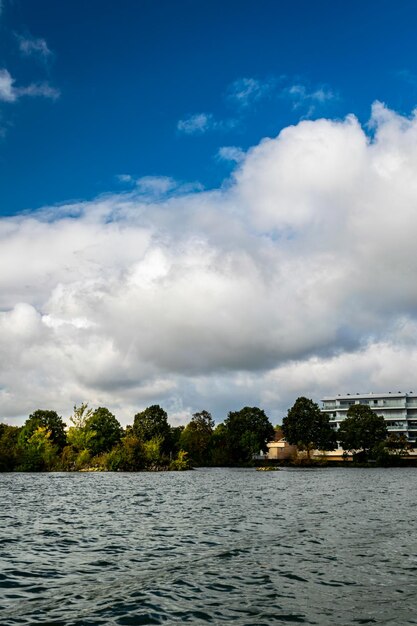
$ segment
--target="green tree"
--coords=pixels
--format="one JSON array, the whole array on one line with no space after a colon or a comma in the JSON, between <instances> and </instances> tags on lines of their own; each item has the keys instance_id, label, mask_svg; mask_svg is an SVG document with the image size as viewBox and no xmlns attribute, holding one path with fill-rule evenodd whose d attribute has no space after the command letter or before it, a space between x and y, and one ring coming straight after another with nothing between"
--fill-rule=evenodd
<instances>
[{"instance_id":1,"label":"green tree","mask_svg":"<svg viewBox=\"0 0 417 626\"><path fill-rule=\"evenodd\" d=\"M214 427L214 420L209 412L203 411L193 414L192 420L186 427L181 434L180 441L180 448L187 452L191 461L198 465L204 465L210 463L210 450Z\"/></svg>"},{"instance_id":2,"label":"green tree","mask_svg":"<svg viewBox=\"0 0 417 626\"><path fill-rule=\"evenodd\" d=\"M87 447L94 456L109 451L120 442L123 431L121 425L113 414L106 407L98 407L88 418L85 423L85 427L90 434Z\"/></svg>"},{"instance_id":3,"label":"green tree","mask_svg":"<svg viewBox=\"0 0 417 626\"><path fill-rule=\"evenodd\" d=\"M84 403L79 406L80 407L74 406L73 414L69 419L72 424L67 433L67 439L69 444L77 451L81 451L89 448L89 444L92 438L96 436L96 432L89 427L88 421L93 415L93 410L88 408L88 404Z\"/></svg>"},{"instance_id":4,"label":"green tree","mask_svg":"<svg viewBox=\"0 0 417 626\"><path fill-rule=\"evenodd\" d=\"M21 463L18 468L20 471L47 471L53 469L57 466L59 458L58 453L58 446L53 444L52 437L52 433L45 427L39 426L25 443L22 456Z\"/></svg>"},{"instance_id":5,"label":"green tree","mask_svg":"<svg viewBox=\"0 0 417 626\"><path fill-rule=\"evenodd\" d=\"M274 435L274 428L263 410L257 407L244 407L239 411L233 412L229 412L228 416L224 423L227 446L229 459L231 464L247 463L251 461L254 454L267 450L267 443L273 439Z\"/></svg>"},{"instance_id":6,"label":"green tree","mask_svg":"<svg viewBox=\"0 0 417 626\"><path fill-rule=\"evenodd\" d=\"M357 458L362 458L366 459L372 456L372 451L377 445L386 440L388 433L384 418L374 413L368 405L358 404L351 405L347 413L347 417L342 421L337 432L337 437L343 449L354 453Z\"/></svg>"},{"instance_id":7,"label":"green tree","mask_svg":"<svg viewBox=\"0 0 417 626\"><path fill-rule=\"evenodd\" d=\"M230 457L229 448L228 431L224 423L221 423L216 426L213 432L211 443L210 460L210 464L217 467L228 466L232 464L232 461Z\"/></svg>"},{"instance_id":8,"label":"green tree","mask_svg":"<svg viewBox=\"0 0 417 626\"><path fill-rule=\"evenodd\" d=\"M141 412L136 414L134 418L133 431L136 436L144 442L157 438L160 440L160 448L162 454L168 454L171 448L171 430L167 418L167 412L158 405L152 405Z\"/></svg>"},{"instance_id":9,"label":"green tree","mask_svg":"<svg viewBox=\"0 0 417 626\"><path fill-rule=\"evenodd\" d=\"M19 463L19 458L21 451L18 445L20 428L15 426L11 426L0 422L0 472L4 472L13 471Z\"/></svg>"},{"instance_id":10,"label":"green tree","mask_svg":"<svg viewBox=\"0 0 417 626\"><path fill-rule=\"evenodd\" d=\"M170 456L173 457L177 455L181 447L180 443L181 437L185 427L182 425L177 426L170 426Z\"/></svg>"},{"instance_id":11,"label":"green tree","mask_svg":"<svg viewBox=\"0 0 417 626\"><path fill-rule=\"evenodd\" d=\"M143 445L145 461L147 467L154 467L163 464L164 460L163 459L162 447L163 441L162 437L156 436L144 442Z\"/></svg>"},{"instance_id":12,"label":"green tree","mask_svg":"<svg viewBox=\"0 0 417 626\"><path fill-rule=\"evenodd\" d=\"M122 457L122 464L120 468L124 471L137 471L143 469L145 465L145 455L143 443L140 439L133 434L128 434L123 439L121 445L123 450Z\"/></svg>"},{"instance_id":13,"label":"green tree","mask_svg":"<svg viewBox=\"0 0 417 626\"><path fill-rule=\"evenodd\" d=\"M307 451L307 458L310 458L310 454L312 449L327 450L331 450L335 449L336 445L335 435L330 426L329 419L327 415L321 412L319 406L310 399L300 396L289 410L287 416L283 418L282 431L285 438L290 445L297 445L299 449Z\"/></svg>"},{"instance_id":14,"label":"green tree","mask_svg":"<svg viewBox=\"0 0 417 626\"><path fill-rule=\"evenodd\" d=\"M39 453L42 460L43 469L50 470L54 468L58 461L58 446L53 444L52 433L45 427L39 426L27 442L28 447L32 447L38 450Z\"/></svg>"},{"instance_id":15,"label":"green tree","mask_svg":"<svg viewBox=\"0 0 417 626\"><path fill-rule=\"evenodd\" d=\"M41 452L36 446L29 445L25 445L21 450L21 454L19 456L19 462L17 467L17 471L24 472L36 472L45 470Z\"/></svg>"},{"instance_id":16,"label":"green tree","mask_svg":"<svg viewBox=\"0 0 417 626\"><path fill-rule=\"evenodd\" d=\"M36 430L41 427L46 429L50 434L50 441L60 449L61 451L66 444L65 424L60 416L54 410L37 410L33 413L32 413L26 421L20 433L20 442L25 445Z\"/></svg>"},{"instance_id":17,"label":"green tree","mask_svg":"<svg viewBox=\"0 0 417 626\"><path fill-rule=\"evenodd\" d=\"M145 454L144 445L142 441L132 434L127 434L122 439L120 443L115 446L107 454L103 455L104 467L107 471L139 471L145 467Z\"/></svg>"}]
</instances>

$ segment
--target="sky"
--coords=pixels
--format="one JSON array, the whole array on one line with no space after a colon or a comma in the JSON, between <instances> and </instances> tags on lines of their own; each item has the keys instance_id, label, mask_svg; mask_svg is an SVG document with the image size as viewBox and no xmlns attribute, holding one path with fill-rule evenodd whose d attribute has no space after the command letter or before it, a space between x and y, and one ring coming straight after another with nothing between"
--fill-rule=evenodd
<instances>
[{"instance_id":1,"label":"sky","mask_svg":"<svg viewBox=\"0 0 417 626\"><path fill-rule=\"evenodd\" d=\"M300 394L318 401L327 394L415 390L417 355L417 308L415 236L417 229L417 48L417 0L349 2L290 0L71 0L1 0L0 5L0 421L21 424L36 408L53 408L67 419L75 403L109 407L123 424L132 423L134 414L153 403L163 405L172 424L187 423L194 412L209 409L217 422L246 405L263 407L273 423L278 423Z\"/></svg>"}]
</instances>

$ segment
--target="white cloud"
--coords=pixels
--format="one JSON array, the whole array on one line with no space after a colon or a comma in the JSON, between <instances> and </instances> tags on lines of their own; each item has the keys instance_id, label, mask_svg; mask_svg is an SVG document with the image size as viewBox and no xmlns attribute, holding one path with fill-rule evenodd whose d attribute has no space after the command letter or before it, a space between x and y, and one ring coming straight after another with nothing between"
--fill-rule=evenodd
<instances>
[{"instance_id":1,"label":"white cloud","mask_svg":"<svg viewBox=\"0 0 417 626\"><path fill-rule=\"evenodd\" d=\"M239 120L231 118L222 120L216 120L212 114L202 113L198 113L181 120L177 124L177 130L182 133L190 135L201 135L213 130L226 132L231 130L239 124Z\"/></svg>"},{"instance_id":2,"label":"white cloud","mask_svg":"<svg viewBox=\"0 0 417 626\"><path fill-rule=\"evenodd\" d=\"M146 194L152 194L153 196L157 196L165 194L171 191L177 187L177 183L173 178L164 176L146 176L139 178L136 182L137 187L140 192Z\"/></svg>"},{"instance_id":3,"label":"white cloud","mask_svg":"<svg viewBox=\"0 0 417 626\"><path fill-rule=\"evenodd\" d=\"M60 97L60 91L57 89L51 86L46 82L40 83L33 83L27 86L16 89L15 92L18 97L22 96L39 97L43 97L55 100Z\"/></svg>"},{"instance_id":4,"label":"white cloud","mask_svg":"<svg viewBox=\"0 0 417 626\"><path fill-rule=\"evenodd\" d=\"M17 97L13 86L14 80L10 74L6 69L0 69L0 101L11 102L15 101Z\"/></svg>"},{"instance_id":5,"label":"white cloud","mask_svg":"<svg viewBox=\"0 0 417 626\"><path fill-rule=\"evenodd\" d=\"M244 77L236 80L229 86L227 96L229 100L240 107L248 107L270 94L275 89L277 82L276 78L262 81L251 77Z\"/></svg>"},{"instance_id":6,"label":"white cloud","mask_svg":"<svg viewBox=\"0 0 417 626\"><path fill-rule=\"evenodd\" d=\"M305 84L297 83L299 84L294 84L282 90L282 95L288 98L292 101L294 109L299 109L302 107L307 107L307 112L304 116L304 118L309 117L314 114L318 106L338 99L338 94L330 88L326 86L321 86L314 89L308 89Z\"/></svg>"},{"instance_id":7,"label":"white cloud","mask_svg":"<svg viewBox=\"0 0 417 626\"><path fill-rule=\"evenodd\" d=\"M195 114L181 120L177 124L177 130L186 134L203 134L215 126L215 122L212 114L200 113L199 114Z\"/></svg>"},{"instance_id":8,"label":"white cloud","mask_svg":"<svg viewBox=\"0 0 417 626\"><path fill-rule=\"evenodd\" d=\"M257 101L270 94L276 85L276 79L271 79L267 81L262 81L252 78L240 78L235 81L228 87L226 95L227 100L242 110L247 109ZM190 135L201 135L213 130L222 131L229 131L239 126L240 120L236 118L232 118L216 120L213 114L203 112L190 115L177 123L177 130L182 133Z\"/></svg>"},{"instance_id":9,"label":"white cloud","mask_svg":"<svg viewBox=\"0 0 417 626\"><path fill-rule=\"evenodd\" d=\"M20 52L25 56L31 56L33 55L45 61L50 57L51 57L52 53L47 44L46 40L42 38L38 38L26 37L18 35L17 38Z\"/></svg>"},{"instance_id":10,"label":"white cloud","mask_svg":"<svg viewBox=\"0 0 417 626\"><path fill-rule=\"evenodd\" d=\"M417 115L405 119L377 102L372 109L372 139L352 115L341 121L326 120L304 121L250 149L226 184L216 191L186 191L166 178L145 178L133 192L0 220L0 380L0 413L4 419L27 414L39 406L55 408L67 415L76 401L108 405L125 424L145 405L160 402L178 420L201 408L211 409L218 419L245 404L261 404L276 422L298 395L307 394L316 399L329 392L412 389L417 358L417 258L414 252L417 223Z\"/></svg>"},{"instance_id":11,"label":"white cloud","mask_svg":"<svg viewBox=\"0 0 417 626\"><path fill-rule=\"evenodd\" d=\"M0 101L7 102L16 102L21 96L38 97L43 97L55 100L60 96L60 92L45 82L41 83L33 83L24 87L15 87L15 80L8 71L9 70L2 68L4 69L0 69Z\"/></svg>"},{"instance_id":12,"label":"white cloud","mask_svg":"<svg viewBox=\"0 0 417 626\"><path fill-rule=\"evenodd\" d=\"M291 82L290 78L286 76L272 77L262 80L251 77L241 78L235 81L228 87L227 94L227 99L233 104L241 109L241 114L245 113L258 102L267 98L280 97L284 97L290 99L294 109L307 108L307 113L304 118L309 116L316 111L317 107L322 106L334 100L338 100L338 94L328 86L322 85L311 88L300 82Z\"/></svg>"},{"instance_id":13,"label":"white cloud","mask_svg":"<svg viewBox=\"0 0 417 626\"><path fill-rule=\"evenodd\" d=\"M282 87L289 78L285 76L275 77L273 76L263 80L250 77L239 78L228 86L225 96L228 103L232 105L236 112L235 116L224 119L216 119L213 114L204 112L192 114L177 122L177 131L190 135L202 135L212 131L230 131L240 126L245 118L254 112L255 105L262 101L275 99L279 97L290 99L294 110L306 109L301 119L306 119L316 112L317 108L325 105L331 101L339 98L335 91L324 85L311 89L300 83L295 83Z\"/></svg>"},{"instance_id":14,"label":"white cloud","mask_svg":"<svg viewBox=\"0 0 417 626\"><path fill-rule=\"evenodd\" d=\"M133 177L129 174L120 174L116 176L117 180L122 183L130 184L135 182Z\"/></svg>"},{"instance_id":15,"label":"white cloud","mask_svg":"<svg viewBox=\"0 0 417 626\"><path fill-rule=\"evenodd\" d=\"M245 156L245 152L241 148L234 146L223 146L218 151L218 158L222 160L236 162L234 163L239 163L244 160Z\"/></svg>"}]
</instances>

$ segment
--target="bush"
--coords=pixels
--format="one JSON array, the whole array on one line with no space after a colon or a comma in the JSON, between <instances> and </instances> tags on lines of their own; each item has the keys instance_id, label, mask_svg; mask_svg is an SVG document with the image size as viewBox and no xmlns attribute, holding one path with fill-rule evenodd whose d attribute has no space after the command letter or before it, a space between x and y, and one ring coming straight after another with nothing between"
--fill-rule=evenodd
<instances>
[{"instance_id":1,"label":"bush","mask_svg":"<svg viewBox=\"0 0 417 626\"><path fill-rule=\"evenodd\" d=\"M169 469L175 471L184 471L192 469L190 461L188 458L188 453L182 450L178 452L177 458L170 463Z\"/></svg>"},{"instance_id":2,"label":"bush","mask_svg":"<svg viewBox=\"0 0 417 626\"><path fill-rule=\"evenodd\" d=\"M88 466L90 462L91 456L90 452L87 450L81 450L77 455L75 461L75 465L74 469L77 471L84 469Z\"/></svg>"}]
</instances>

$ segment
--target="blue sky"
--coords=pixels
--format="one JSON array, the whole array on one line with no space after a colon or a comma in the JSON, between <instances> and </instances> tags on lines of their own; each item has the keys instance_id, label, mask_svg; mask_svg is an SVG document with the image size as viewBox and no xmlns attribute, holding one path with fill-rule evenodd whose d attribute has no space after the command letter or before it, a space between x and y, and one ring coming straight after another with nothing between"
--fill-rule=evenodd
<instances>
[{"instance_id":1,"label":"blue sky","mask_svg":"<svg viewBox=\"0 0 417 626\"><path fill-rule=\"evenodd\" d=\"M245 0L173 0L112 2L105 0L54 2L49 0L9 2L5 0L1 17L0 64L9 71L17 86L48 82L60 97L23 96L14 102L0 102L1 124L4 134L0 144L1 213L8 214L74 199L84 199L121 188L117 175L128 174L136 178L149 175L168 176L184 181L199 181L205 188L217 187L230 170L230 163L217 157L221 146L236 146L246 149L266 136L276 136L282 128L304 117L342 117L353 111L363 123L369 118L371 103L378 98L396 110L408 114L415 105L417 94L417 58L415 46L416 1L404 0L400 3L384 0L364 2ZM187 133L178 129L178 122L200 114L208 116L205 132ZM231 97L242 79L254 81L246 102ZM24 54L20 49L21 40L44 41L48 54L33 48Z\"/></svg>"},{"instance_id":2,"label":"blue sky","mask_svg":"<svg viewBox=\"0 0 417 626\"><path fill-rule=\"evenodd\" d=\"M319 401L323 396L344 393L414 389L417 360L417 258L415 251L417 224L417 45L415 35L417 0L387 1L169 0L103 1L2 0L0 18L0 420L19 423L36 408L56 409L66 418L75 404L107 405L125 425L144 407L157 403L165 407L172 423L185 423L196 410L210 410L217 421L245 405L262 407L276 424L301 394Z\"/></svg>"}]
</instances>

